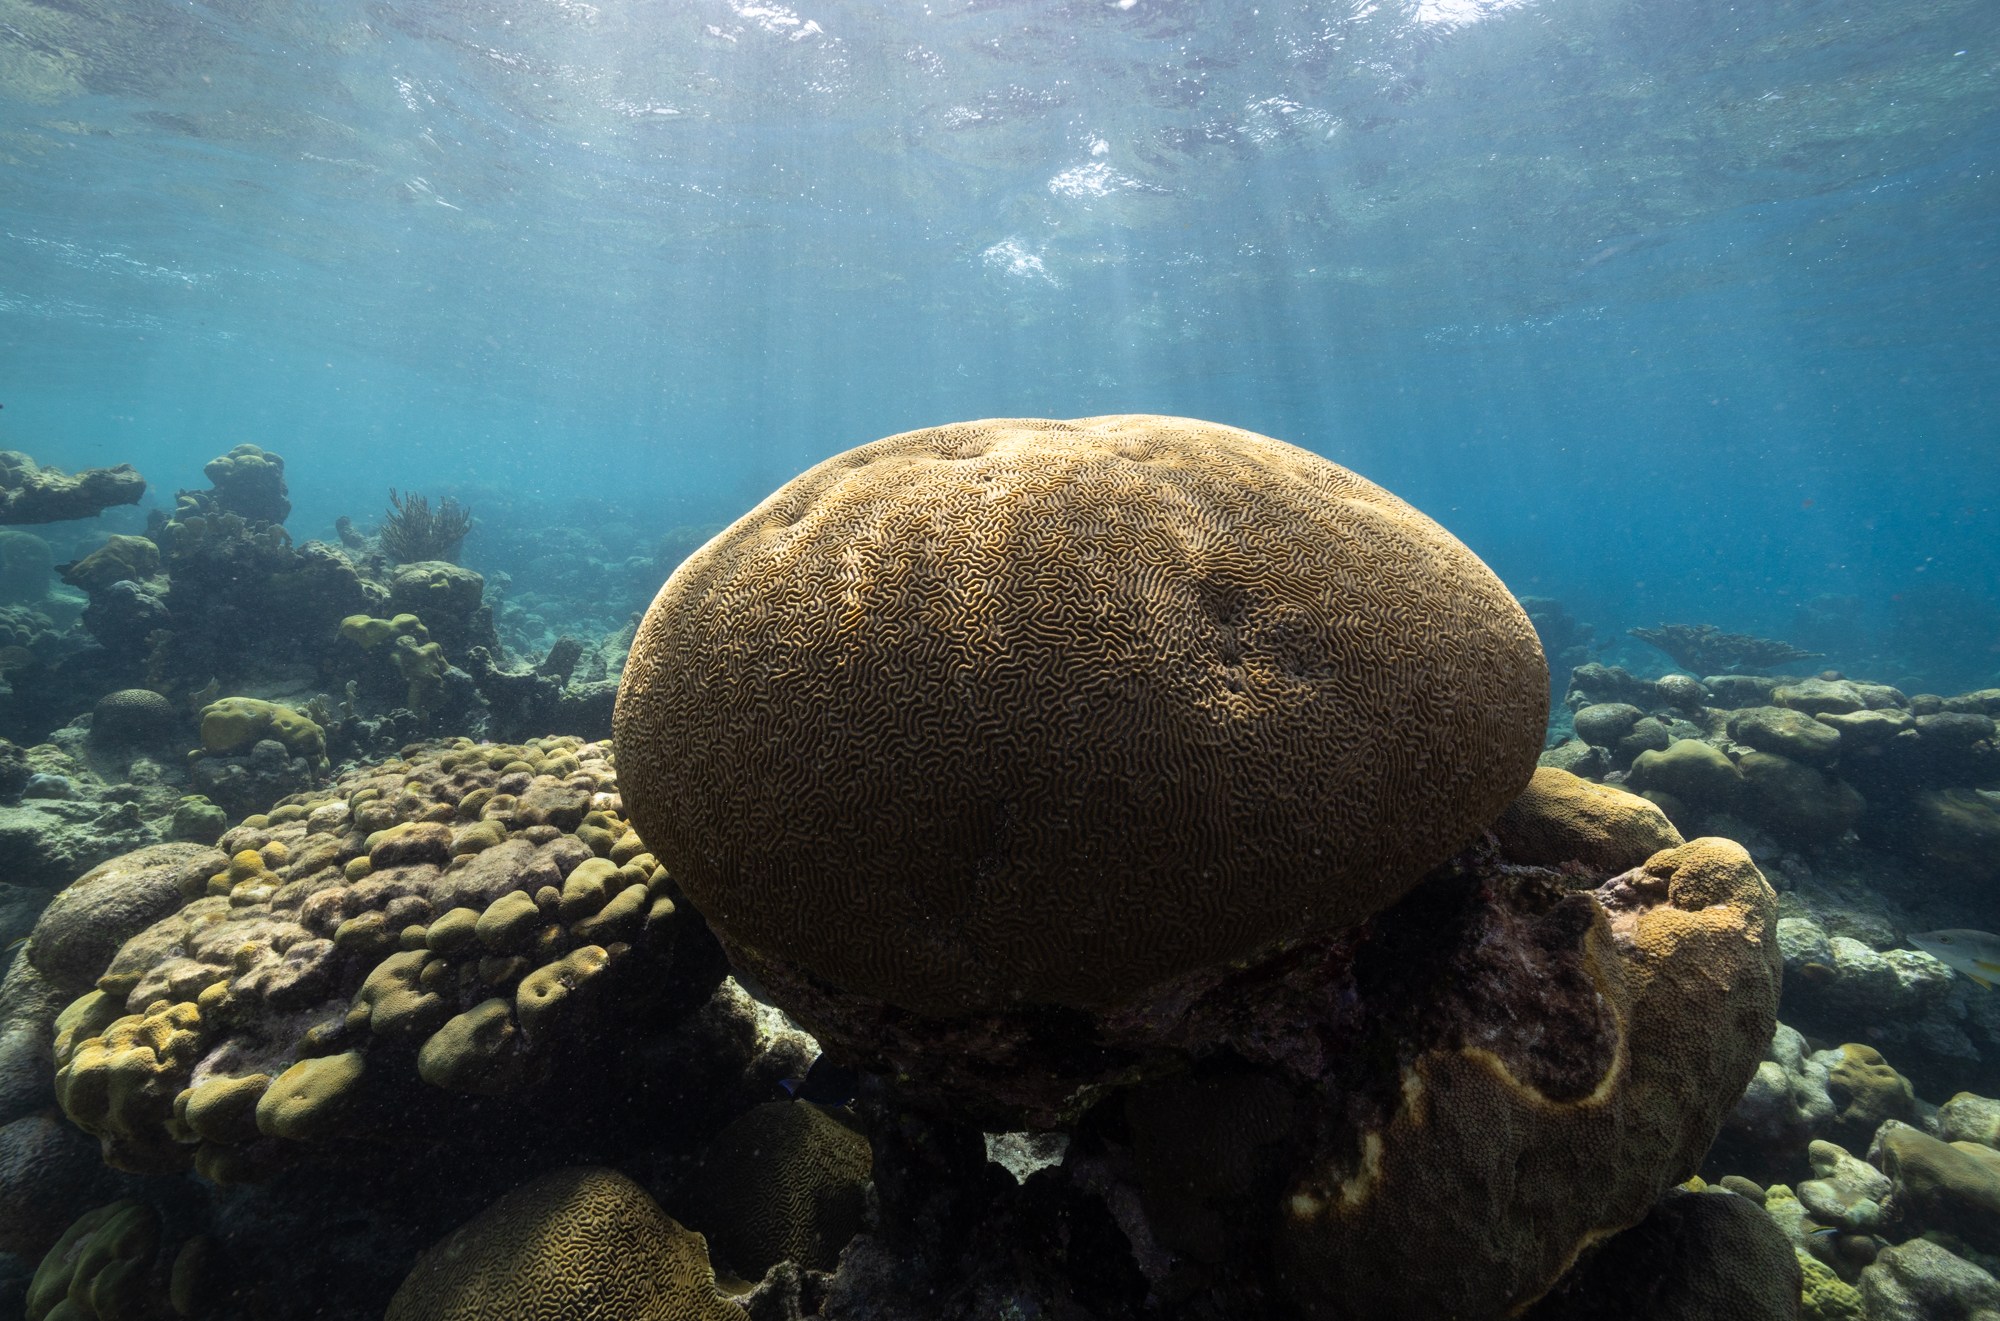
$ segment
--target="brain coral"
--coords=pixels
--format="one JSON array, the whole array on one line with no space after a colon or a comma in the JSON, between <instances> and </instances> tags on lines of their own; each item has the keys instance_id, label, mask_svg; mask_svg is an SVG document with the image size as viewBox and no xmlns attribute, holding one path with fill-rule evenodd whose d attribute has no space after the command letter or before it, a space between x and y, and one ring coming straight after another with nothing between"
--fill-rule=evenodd
<instances>
[{"instance_id":1,"label":"brain coral","mask_svg":"<svg viewBox=\"0 0 2000 1321\"><path fill-rule=\"evenodd\" d=\"M226 833L219 851L164 845L92 875L178 878L182 902L125 941L56 1022L56 1095L72 1122L100 1138L109 1164L143 1172L195 1166L215 1179L245 1178L288 1158L285 1144L341 1138L371 1106L397 1108L396 1132L414 1129L418 1104L447 1092L499 1093L535 1084L598 1037L586 1026L614 1006L620 1028L665 1021L706 997L724 974L718 950L624 820L606 747L563 737L514 746L469 742L408 749L404 759L351 772L328 789L297 796Z\"/></svg>"},{"instance_id":2,"label":"brain coral","mask_svg":"<svg viewBox=\"0 0 2000 1321\"><path fill-rule=\"evenodd\" d=\"M873 1160L866 1137L809 1101L773 1101L754 1108L730 1124L707 1146L686 1190L687 1220L707 1233L720 1260L745 1279L760 1279L773 1264L788 1260L812 1270L833 1270L843 1248L861 1225Z\"/></svg>"},{"instance_id":3,"label":"brain coral","mask_svg":"<svg viewBox=\"0 0 2000 1321\"><path fill-rule=\"evenodd\" d=\"M72 997L88 992L125 940L181 907L185 894L227 862L215 849L190 843L165 843L147 846L99 864L56 894L37 922L25 949L26 959L56 988Z\"/></svg>"},{"instance_id":4,"label":"brain coral","mask_svg":"<svg viewBox=\"0 0 2000 1321\"><path fill-rule=\"evenodd\" d=\"M549 1172L502 1198L421 1256L388 1307L385 1321L744 1321L745 1312L718 1292L702 1239L664 1215L644 1190L623 1175L603 1168L575 1168Z\"/></svg>"},{"instance_id":5,"label":"brain coral","mask_svg":"<svg viewBox=\"0 0 2000 1321\"><path fill-rule=\"evenodd\" d=\"M151 745L171 736L179 725L179 717L172 703L162 695L149 689L123 689L106 694L95 703L89 737L94 745L115 748Z\"/></svg>"},{"instance_id":6,"label":"brain coral","mask_svg":"<svg viewBox=\"0 0 2000 1321\"><path fill-rule=\"evenodd\" d=\"M1548 706L1545 665L1530 622L1489 569L1438 525L1380 488L1306 451L1249 432L1187 419L1124 415L1076 421L992 420L897 435L831 458L793 480L687 560L660 592L635 639L615 714L624 788L637 829L745 962L775 984L796 973L849 993L939 1017L1028 1004L1097 1009L1132 1003L1168 981L1357 923L1390 903L1493 819L1529 780Z\"/></svg>"}]
</instances>

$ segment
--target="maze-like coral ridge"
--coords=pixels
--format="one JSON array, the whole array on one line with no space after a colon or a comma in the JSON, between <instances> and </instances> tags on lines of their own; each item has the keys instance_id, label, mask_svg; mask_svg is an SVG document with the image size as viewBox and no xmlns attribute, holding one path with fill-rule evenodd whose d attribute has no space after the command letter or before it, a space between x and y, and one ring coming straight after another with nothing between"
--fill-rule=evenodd
<instances>
[{"instance_id":1,"label":"maze-like coral ridge","mask_svg":"<svg viewBox=\"0 0 2000 1321\"><path fill-rule=\"evenodd\" d=\"M1181 418L1134 417L976 422L895 436L834 457L795 479L688 560L657 597L627 667L617 722L625 791L640 832L728 940L840 988L934 1015L1035 1003L1093 1007L1121 1003L1174 976L1367 918L1491 821L1527 781L1540 745L1548 691L1542 655L1527 617L1481 562L1435 523L1380 488L1304 450L1246 432Z\"/></svg>"}]
</instances>

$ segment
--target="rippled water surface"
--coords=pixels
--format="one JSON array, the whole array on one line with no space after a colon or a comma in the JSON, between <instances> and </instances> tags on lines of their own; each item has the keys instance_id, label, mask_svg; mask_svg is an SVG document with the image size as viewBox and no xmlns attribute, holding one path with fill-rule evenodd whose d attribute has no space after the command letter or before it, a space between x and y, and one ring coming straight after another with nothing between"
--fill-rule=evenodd
<instances>
[{"instance_id":1,"label":"rippled water surface","mask_svg":"<svg viewBox=\"0 0 2000 1321\"><path fill-rule=\"evenodd\" d=\"M1881 629L1898 594L1961 592L1994 609L1995 424L2000 15L1979 0L1915 4L1428 0L1418 3L743 3L162 3L151 0L0 0L0 442L64 463L134 461L168 491L226 445L254 439L288 455L300 537L378 507L392 482L565 515L611 502L635 528L729 517L810 460L878 434L970 416L1168 411L1221 419L1305 443L1391 486L1460 532L1516 586L1610 612L1783 630L1797 605L1825 592L1860 597Z\"/></svg>"}]
</instances>

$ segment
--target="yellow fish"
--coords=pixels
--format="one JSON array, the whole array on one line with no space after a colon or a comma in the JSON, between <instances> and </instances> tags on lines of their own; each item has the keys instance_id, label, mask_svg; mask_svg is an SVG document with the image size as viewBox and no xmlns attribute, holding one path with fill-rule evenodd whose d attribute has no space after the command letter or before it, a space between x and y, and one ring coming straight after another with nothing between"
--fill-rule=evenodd
<instances>
[{"instance_id":1,"label":"yellow fish","mask_svg":"<svg viewBox=\"0 0 2000 1321\"><path fill-rule=\"evenodd\" d=\"M1909 935L1907 942L1922 952L1928 953L1987 989L1992 989L1995 980L2000 980L2000 935L1972 929L1950 929Z\"/></svg>"}]
</instances>

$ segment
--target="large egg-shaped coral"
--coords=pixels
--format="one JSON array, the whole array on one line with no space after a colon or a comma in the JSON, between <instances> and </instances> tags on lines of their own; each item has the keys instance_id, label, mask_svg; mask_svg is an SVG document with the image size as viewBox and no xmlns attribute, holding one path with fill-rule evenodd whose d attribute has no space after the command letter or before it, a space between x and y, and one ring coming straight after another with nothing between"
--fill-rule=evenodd
<instances>
[{"instance_id":1,"label":"large egg-shaped coral","mask_svg":"<svg viewBox=\"0 0 2000 1321\"><path fill-rule=\"evenodd\" d=\"M1242 430L1186 419L1132 415L1070 421L992 420L910 432L842 453L798 476L688 559L663 588L637 633L616 710L622 788L638 831L743 960L774 988L804 979L842 994L939 1017L1035 1006L1101 1011L1140 1003L1173 979L1238 962L1368 919L1486 826L1527 783L1541 744L1547 701L1546 665L1528 619L1486 565L1434 522L1384 490L1305 450Z\"/></svg>"}]
</instances>

